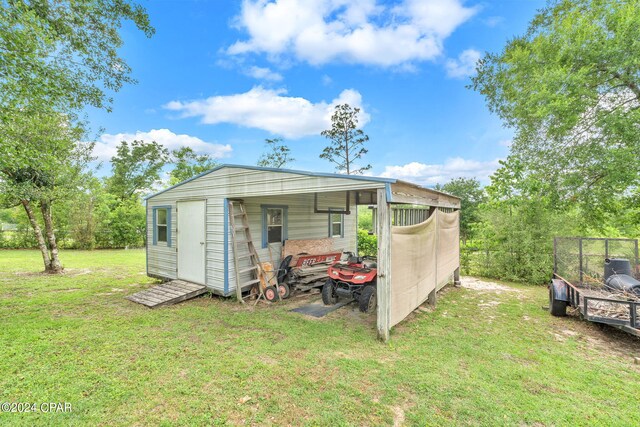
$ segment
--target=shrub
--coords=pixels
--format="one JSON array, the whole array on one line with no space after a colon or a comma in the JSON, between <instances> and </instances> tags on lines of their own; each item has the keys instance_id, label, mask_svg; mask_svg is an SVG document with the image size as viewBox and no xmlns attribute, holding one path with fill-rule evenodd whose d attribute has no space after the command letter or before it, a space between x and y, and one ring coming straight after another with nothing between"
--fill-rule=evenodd
<instances>
[{"instance_id":1,"label":"shrub","mask_svg":"<svg viewBox=\"0 0 640 427\"><path fill-rule=\"evenodd\" d=\"M358 254L361 256L377 256L377 235L369 235L369 232L367 230L359 229L357 234Z\"/></svg>"}]
</instances>

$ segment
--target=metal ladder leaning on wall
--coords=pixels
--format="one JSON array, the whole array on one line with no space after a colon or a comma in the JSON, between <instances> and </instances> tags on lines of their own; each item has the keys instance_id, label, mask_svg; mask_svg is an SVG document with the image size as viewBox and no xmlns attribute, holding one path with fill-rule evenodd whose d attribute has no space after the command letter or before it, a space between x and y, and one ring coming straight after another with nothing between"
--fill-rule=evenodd
<instances>
[{"instance_id":1,"label":"metal ladder leaning on wall","mask_svg":"<svg viewBox=\"0 0 640 427\"><path fill-rule=\"evenodd\" d=\"M238 300L244 304L246 304L242 296L242 287L249 286L260 283L260 277L263 273L261 270L260 261L251 236L246 208L242 200L228 200L228 209L231 228L231 234L233 246L233 253L236 281L236 295ZM247 272L251 273L252 279L243 283L240 282L240 275ZM239 256L238 248L245 243L248 249L248 255ZM250 262L250 266L242 269L240 269L239 261L248 258ZM262 287L258 286L259 292L259 296L256 300L256 304L263 295ZM244 238L239 240L237 233L244 233ZM241 225L236 225L236 218L241 218Z\"/></svg>"}]
</instances>

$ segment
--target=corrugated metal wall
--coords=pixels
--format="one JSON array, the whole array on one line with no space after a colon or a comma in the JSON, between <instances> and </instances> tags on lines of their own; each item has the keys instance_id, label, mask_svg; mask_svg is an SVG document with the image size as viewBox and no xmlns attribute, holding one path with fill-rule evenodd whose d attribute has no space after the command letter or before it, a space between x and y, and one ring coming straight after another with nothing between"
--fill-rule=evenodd
<instances>
[{"instance_id":1,"label":"corrugated metal wall","mask_svg":"<svg viewBox=\"0 0 640 427\"><path fill-rule=\"evenodd\" d=\"M206 272L207 286L216 293L228 295L234 293L236 284L233 260L231 238L227 239L229 249L227 279L228 287L225 291L225 261L224 241L225 198L242 198L246 203L252 236L262 262L270 260L268 249L262 247L262 204L288 206L288 239L328 238L328 214L314 214L314 192L319 192L318 203L320 209L345 207L345 190L384 188L383 183L328 177L309 176L278 172L248 170L237 168L223 168L148 199L148 274L169 278L177 278L177 219L176 202L182 200L206 200L207 230ZM153 245L152 206L172 206L172 248L162 244ZM355 251L356 245L356 207L351 205L352 215L345 215L344 228L344 238L337 238L334 248ZM280 253L271 253L275 263L279 263ZM352 204L355 199L352 194Z\"/></svg>"},{"instance_id":2,"label":"corrugated metal wall","mask_svg":"<svg viewBox=\"0 0 640 427\"><path fill-rule=\"evenodd\" d=\"M176 202L171 202L165 201L161 203L148 204L147 209L147 270L149 274L174 279L176 278L177 263L176 250L176 245L168 246L167 243L159 242L155 245L153 243L153 206L167 206L171 208L172 212L175 212ZM170 226L172 239L175 243L176 229L176 218L172 218Z\"/></svg>"},{"instance_id":3,"label":"corrugated metal wall","mask_svg":"<svg viewBox=\"0 0 640 427\"><path fill-rule=\"evenodd\" d=\"M314 213L314 196L310 194L298 194L300 195L263 197L255 198L244 198L250 225L251 234L261 262L272 262L276 269L281 261L280 244L271 245L271 251L267 248L262 248L262 205L278 205L287 206L287 236L289 240L306 239L316 239L328 237L329 229L329 215L325 213ZM354 206L351 215L344 215L344 238L334 238L334 249L356 252L356 212ZM319 205L339 208L344 206L345 193L332 193L330 194L319 194ZM233 264L232 244L230 244L229 261L229 291L235 292L236 279ZM250 273L246 273L241 278L241 283L250 280ZM242 255L246 254L246 250L238 254ZM241 266L249 265L247 261ZM246 245L241 245L244 250Z\"/></svg>"}]
</instances>

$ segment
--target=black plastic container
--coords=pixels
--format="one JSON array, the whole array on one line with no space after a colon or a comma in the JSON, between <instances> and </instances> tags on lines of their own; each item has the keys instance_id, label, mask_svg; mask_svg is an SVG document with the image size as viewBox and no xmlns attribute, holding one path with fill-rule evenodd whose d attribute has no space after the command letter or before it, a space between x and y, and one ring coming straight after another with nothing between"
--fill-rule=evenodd
<instances>
[{"instance_id":1,"label":"black plastic container","mask_svg":"<svg viewBox=\"0 0 640 427\"><path fill-rule=\"evenodd\" d=\"M605 283L613 274L621 274L625 275L632 276L632 273L630 261L628 259L616 258L610 259L605 259L604 268L604 277Z\"/></svg>"}]
</instances>

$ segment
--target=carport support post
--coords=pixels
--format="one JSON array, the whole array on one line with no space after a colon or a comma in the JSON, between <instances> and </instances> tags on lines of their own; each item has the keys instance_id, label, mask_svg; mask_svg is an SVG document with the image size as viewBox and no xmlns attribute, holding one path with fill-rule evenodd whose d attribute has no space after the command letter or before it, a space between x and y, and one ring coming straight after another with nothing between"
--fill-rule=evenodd
<instances>
[{"instance_id":1,"label":"carport support post","mask_svg":"<svg viewBox=\"0 0 640 427\"><path fill-rule=\"evenodd\" d=\"M437 302L437 292L435 288L428 294L427 303L433 307L435 307Z\"/></svg>"},{"instance_id":2,"label":"carport support post","mask_svg":"<svg viewBox=\"0 0 640 427\"><path fill-rule=\"evenodd\" d=\"M377 301L378 305L377 314L377 320L378 338L384 342L388 341L390 332L391 284L391 223L390 206L387 199L386 189L377 189L377 234L378 256L377 263L378 267L377 282Z\"/></svg>"},{"instance_id":3,"label":"carport support post","mask_svg":"<svg viewBox=\"0 0 640 427\"><path fill-rule=\"evenodd\" d=\"M461 233L460 228L461 227L460 220L460 215L461 213L459 209L458 211L458 266L454 271L454 276L453 278L454 282L454 286L458 286L461 284L460 277L461 260L460 241L460 237Z\"/></svg>"}]
</instances>

